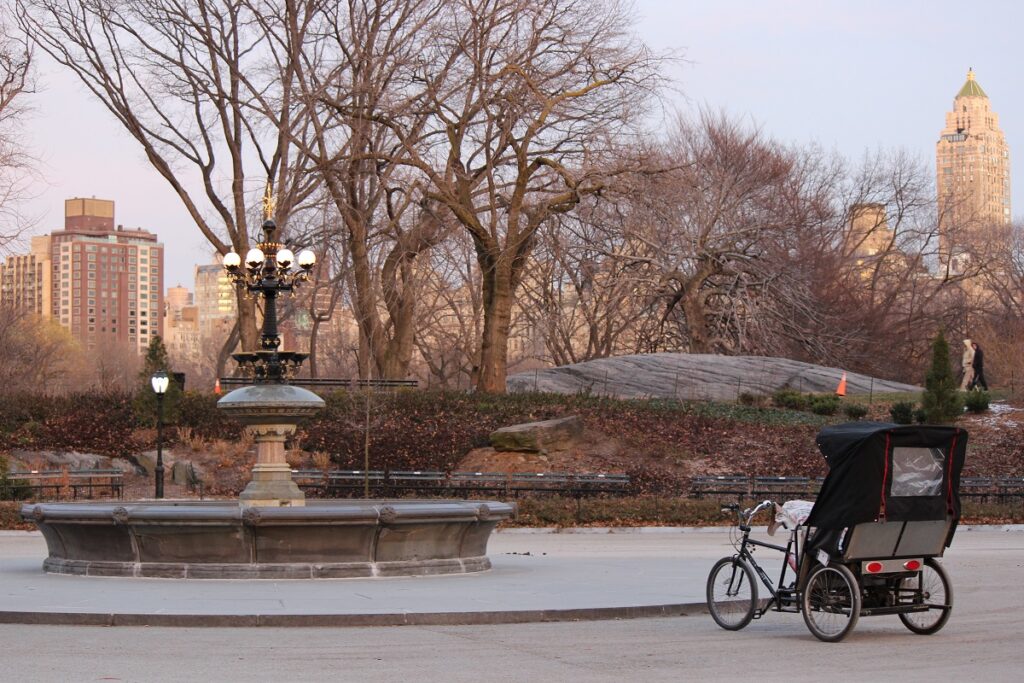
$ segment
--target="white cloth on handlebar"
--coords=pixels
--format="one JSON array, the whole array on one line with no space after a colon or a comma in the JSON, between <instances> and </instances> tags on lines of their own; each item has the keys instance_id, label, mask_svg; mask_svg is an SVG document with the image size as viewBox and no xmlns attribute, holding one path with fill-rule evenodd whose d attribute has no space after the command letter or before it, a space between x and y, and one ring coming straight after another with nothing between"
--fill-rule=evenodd
<instances>
[{"instance_id":1,"label":"white cloth on handlebar","mask_svg":"<svg viewBox=\"0 0 1024 683\"><path fill-rule=\"evenodd\" d=\"M774 535L775 530L781 525L787 530L791 530L804 523L810 514L813 505L813 501L800 500L792 500L786 502L781 505L775 504L775 514L774 523L769 526L769 534Z\"/></svg>"}]
</instances>

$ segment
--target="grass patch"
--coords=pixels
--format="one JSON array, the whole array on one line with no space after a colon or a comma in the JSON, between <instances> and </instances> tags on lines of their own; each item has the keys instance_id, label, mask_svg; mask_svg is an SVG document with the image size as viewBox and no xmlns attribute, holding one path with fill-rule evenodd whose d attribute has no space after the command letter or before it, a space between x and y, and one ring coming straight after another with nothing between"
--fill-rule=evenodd
<instances>
[{"instance_id":1,"label":"grass patch","mask_svg":"<svg viewBox=\"0 0 1024 683\"><path fill-rule=\"evenodd\" d=\"M582 499L578 501L569 497L538 496L516 499L520 509L517 518L505 525L519 527L560 527L564 528L594 526L622 527L637 526L728 526L735 523L735 515L721 511L722 501L659 496L644 496ZM964 501L961 524L1024 524L1024 506L1011 504ZM769 517L764 512L756 523L767 524ZM747 507L755 505L756 501L743 501L742 506Z\"/></svg>"},{"instance_id":2,"label":"grass patch","mask_svg":"<svg viewBox=\"0 0 1024 683\"><path fill-rule=\"evenodd\" d=\"M728 517L722 512L720 503L715 501L656 496L641 496L617 498L594 498L577 500L569 497L539 496L518 498L519 514L509 525L521 527L630 526L694 526L717 525L728 522Z\"/></svg>"},{"instance_id":3,"label":"grass patch","mask_svg":"<svg viewBox=\"0 0 1024 683\"><path fill-rule=\"evenodd\" d=\"M538 496L518 498L519 512L517 518L503 525L507 527L558 527L565 528L593 526L623 527L638 526L729 526L735 522L735 516L721 511L721 501L660 496L639 496L615 498L594 498L577 500L570 497ZM968 501L964 503L961 524L1024 524L1024 506L1017 504L980 503ZM0 530L34 530L36 525L21 520L20 513L21 502L0 502ZM767 524L767 514L763 514L760 523ZM744 508L753 505L755 501L745 501Z\"/></svg>"}]
</instances>

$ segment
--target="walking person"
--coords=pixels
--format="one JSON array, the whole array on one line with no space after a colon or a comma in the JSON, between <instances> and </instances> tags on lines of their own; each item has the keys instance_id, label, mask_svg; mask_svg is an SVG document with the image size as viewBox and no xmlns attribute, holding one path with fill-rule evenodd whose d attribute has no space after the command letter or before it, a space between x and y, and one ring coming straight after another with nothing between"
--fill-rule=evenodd
<instances>
[{"instance_id":1,"label":"walking person","mask_svg":"<svg viewBox=\"0 0 1024 683\"><path fill-rule=\"evenodd\" d=\"M983 391L988 391L989 389L984 373L984 352L978 343L972 342L972 347L974 351L972 364L973 376L969 389L973 389L980 385Z\"/></svg>"},{"instance_id":2,"label":"walking person","mask_svg":"<svg viewBox=\"0 0 1024 683\"><path fill-rule=\"evenodd\" d=\"M963 339L964 349L962 356L962 375L960 387L960 391L967 391L972 386L972 382L974 378L974 371L973 366L975 354L971 339Z\"/></svg>"}]
</instances>

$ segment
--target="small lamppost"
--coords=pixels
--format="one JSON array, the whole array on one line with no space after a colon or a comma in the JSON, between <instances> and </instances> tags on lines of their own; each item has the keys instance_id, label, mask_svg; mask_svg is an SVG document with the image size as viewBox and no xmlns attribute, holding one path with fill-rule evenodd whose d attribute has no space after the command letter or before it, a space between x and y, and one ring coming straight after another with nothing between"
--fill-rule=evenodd
<instances>
[{"instance_id":1,"label":"small lamppost","mask_svg":"<svg viewBox=\"0 0 1024 683\"><path fill-rule=\"evenodd\" d=\"M165 371L157 371L151 378L151 385L157 397L158 408L157 431L157 457L155 469L155 498L160 499L164 498L164 468L162 456L163 403L164 397L169 385L169 377Z\"/></svg>"}]
</instances>

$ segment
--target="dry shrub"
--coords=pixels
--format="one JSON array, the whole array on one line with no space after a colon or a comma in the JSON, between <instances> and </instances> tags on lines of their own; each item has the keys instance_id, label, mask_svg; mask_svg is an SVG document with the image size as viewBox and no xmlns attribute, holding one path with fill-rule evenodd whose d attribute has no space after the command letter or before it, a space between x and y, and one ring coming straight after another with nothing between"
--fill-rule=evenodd
<instances>
[{"instance_id":1,"label":"dry shrub","mask_svg":"<svg viewBox=\"0 0 1024 683\"><path fill-rule=\"evenodd\" d=\"M217 459L215 466L221 469L231 468L248 461L248 456L254 444L253 437L246 432L238 438L233 440L216 439L209 444L209 450Z\"/></svg>"},{"instance_id":2,"label":"dry shrub","mask_svg":"<svg viewBox=\"0 0 1024 683\"><path fill-rule=\"evenodd\" d=\"M155 447L157 436L157 432L156 428L148 427L140 427L132 430L132 438L136 443L141 445L145 448ZM167 439L167 432L165 431L164 438Z\"/></svg>"},{"instance_id":3,"label":"dry shrub","mask_svg":"<svg viewBox=\"0 0 1024 683\"><path fill-rule=\"evenodd\" d=\"M177 429L177 442L195 452L202 452L206 450L208 446L208 441L191 427L185 426L179 426Z\"/></svg>"},{"instance_id":4,"label":"dry shrub","mask_svg":"<svg viewBox=\"0 0 1024 683\"><path fill-rule=\"evenodd\" d=\"M305 453L300 449L294 448L286 449L285 456L286 462L294 469L301 469L305 461Z\"/></svg>"},{"instance_id":5,"label":"dry shrub","mask_svg":"<svg viewBox=\"0 0 1024 683\"><path fill-rule=\"evenodd\" d=\"M312 455L312 461L316 469L327 472L330 469L332 464L330 454L325 451L315 451Z\"/></svg>"}]
</instances>

